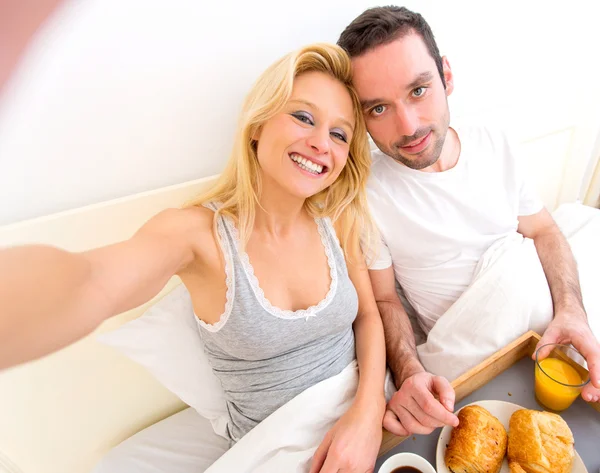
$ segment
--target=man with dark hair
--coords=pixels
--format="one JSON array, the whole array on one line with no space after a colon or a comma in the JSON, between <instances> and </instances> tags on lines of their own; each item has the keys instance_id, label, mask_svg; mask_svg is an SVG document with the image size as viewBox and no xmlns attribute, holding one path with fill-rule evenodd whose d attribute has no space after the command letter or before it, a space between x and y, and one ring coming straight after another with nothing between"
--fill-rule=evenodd
<instances>
[{"instance_id":1,"label":"man with dark hair","mask_svg":"<svg viewBox=\"0 0 600 473\"><path fill-rule=\"evenodd\" d=\"M368 9L353 21L340 36L338 44L348 51L352 59L355 85L361 100L369 133L379 149L373 153L372 177L369 184L370 208L382 234L383 245L370 273L375 295L384 323L389 364L398 390L390 401L383 426L396 435L426 434L443 425L458 425L458 418L453 414L455 395L447 379L426 372L417 355L413 330L395 288L396 278L417 314L419 324L426 334L469 286L481 257L494 243L518 233L533 240L552 295L554 315L539 345L551 343L572 343L587 359L592 381L585 388L582 395L587 402L600 399L600 346L589 326L583 305L576 266L569 244L542 203L520 175L514 155L504 136L481 127L451 128L447 97L454 90L454 78L447 58L441 56L430 27L421 15L405 8L391 6Z\"/></svg>"}]
</instances>

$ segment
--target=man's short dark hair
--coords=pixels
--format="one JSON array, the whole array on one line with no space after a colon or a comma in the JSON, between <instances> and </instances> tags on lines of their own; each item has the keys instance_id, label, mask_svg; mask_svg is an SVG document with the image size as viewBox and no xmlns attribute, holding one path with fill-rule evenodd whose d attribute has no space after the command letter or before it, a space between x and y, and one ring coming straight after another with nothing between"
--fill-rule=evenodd
<instances>
[{"instance_id":1,"label":"man's short dark hair","mask_svg":"<svg viewBox=\"0 0 600 473\"><path fill-rule=\"evenodd\" d=\"M430 27L423 16L404 7L392 6L370 8L365 11L350 23L341 34L337 44L345 49L351 58L357 57L381 45L387 44L408 34L415 33L421 37L436 65L444 87L446 86L443 72L442 59L433 34Z\"/></svg>"}]
</instances>

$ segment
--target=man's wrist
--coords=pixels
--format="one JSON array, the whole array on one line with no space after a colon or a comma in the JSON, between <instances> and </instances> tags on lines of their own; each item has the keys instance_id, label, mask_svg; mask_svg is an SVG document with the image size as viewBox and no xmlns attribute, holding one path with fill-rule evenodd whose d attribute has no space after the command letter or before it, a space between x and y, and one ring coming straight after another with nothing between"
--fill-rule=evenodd
<instances>
[{"instance_id":1,"label":"man's wrist","mask_svg":"<svg viewBox=\"0 0 600 473\"><path fill-rule=\"evenodd\" d=\"M420 362L417 357L411 354L411 355L400 358L399 366L393 370L394 378L396 389L400 389L404 381L414 375L426 371Z\"/></svg>"},{"instance_id":2,"label":"man's wrist","mask_svg":"<svg viewBox=\"0 0 600 473\"><path fill-rule=\"evenodd\" d=\"M554 312L555 319L568 322L571 321L587 321L587 315L581 301L576 299L569 300L563 300L562 302L555 305Z\"/></svg>"}]
</instances>

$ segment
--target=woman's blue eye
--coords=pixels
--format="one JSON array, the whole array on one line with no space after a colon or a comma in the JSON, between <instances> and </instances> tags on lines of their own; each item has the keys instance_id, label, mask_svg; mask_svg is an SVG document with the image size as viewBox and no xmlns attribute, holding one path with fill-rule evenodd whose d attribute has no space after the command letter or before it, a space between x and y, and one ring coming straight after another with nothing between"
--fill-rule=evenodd
<instances>
[{"instance_id":1,"label":"woman's blue eye","mask_svg":"<svg viewBox=\"0 0 600 473\"><path fill-rule=\"evenodd\" d=\"M347 142L347 138L346 137L343 133L337 132L331 132L331 135L340 140L344 142Z\"/></svg>"},{"instance_id":2,"label":"woman's blue eye","mask_svg":"<svg viewBox=\"0 0 600 473\"><path fill-rule=\"evenodd\" d=\"M293 117L302 122L311 125L315 124L314 123L312 119L308 114L299 112L298 112L290 114L293 116Z\"/></svg>"},{"instance_id":3,"label":"woman's blue eye","mask_svg":"<svg viewBox=\"0 0 600 473\"><path fill-rule=\"evenodd\" d=\"M295 112L290 114L299 121L308 125L314 126L314 121L311 115L305 112ZM333 131L329 134L340 141L347 142L347 138L344 132L337 131Z\"/></svg>"}]
</instances>

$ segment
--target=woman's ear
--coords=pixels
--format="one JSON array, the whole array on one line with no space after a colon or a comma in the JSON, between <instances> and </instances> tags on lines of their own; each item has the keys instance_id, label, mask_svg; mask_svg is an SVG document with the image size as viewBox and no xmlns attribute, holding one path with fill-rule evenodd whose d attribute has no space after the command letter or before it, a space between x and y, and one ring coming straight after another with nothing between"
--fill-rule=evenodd
<instances>
[{"instance_id":1,"label":"woman's ear","mask_svg":"<svg viewBox=\"0 0 600 473\"><path fill-rule=\"evenodd\" d=\"M260 138L261 133L262 131L262 127L257 127L252 133L251 140L256 143Z\"/></svg>"}]
</instances>

